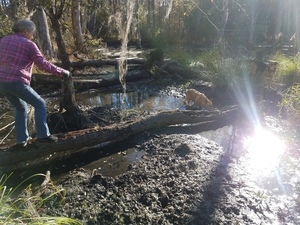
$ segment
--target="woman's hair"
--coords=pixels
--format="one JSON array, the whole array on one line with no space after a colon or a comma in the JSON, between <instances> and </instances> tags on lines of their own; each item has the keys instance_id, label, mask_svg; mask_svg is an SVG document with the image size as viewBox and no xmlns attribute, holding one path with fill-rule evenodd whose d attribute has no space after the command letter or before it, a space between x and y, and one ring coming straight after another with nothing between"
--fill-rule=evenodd
<instances>
[{"instance_id":1,"label":"woman's hair","mask_svg":"<svg viewBox=\"0 0 300 225\"><path fill-rule=\"evenodd\" d=\"M35 26L34 22L30 21L32 20L25 19L21 19L17 21L13 26L12 31L16 33L20 33L25 31L26 30L31 31L29 32L34 32L36 30L36 26Z\"/></svg>"}]
</instances>

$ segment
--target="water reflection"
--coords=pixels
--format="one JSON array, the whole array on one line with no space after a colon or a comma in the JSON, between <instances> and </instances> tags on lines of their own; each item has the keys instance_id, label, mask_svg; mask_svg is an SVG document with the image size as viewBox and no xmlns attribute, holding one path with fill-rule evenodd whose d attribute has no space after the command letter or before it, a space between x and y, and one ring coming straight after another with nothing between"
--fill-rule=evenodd
<instances>
[{"instance_id":1,"label":"water reflection","mask_svg":"<svg viewBox=\"0 0 300 225\"><path fill-rule=\"evenodd\" d=\"M224 148L225 155L229 156L230 160L235 159L243 169L241 176L246 177L245 184L251 186L255 185L257 190L265 190L264 193L269 193L288 196L293 194L292 185L296 167L291 166L291 164L287 159L290 157L285 157L286 153L286 146L283 138L267 128L257 127L249 132L249 130L244 127L227 126L213 131L203 132L201 135L217 143ZM239 173L237 170L235 173Z\"/></svg>"},{"instance_id":2,"label":"water reflection","mask_svg":"<svg viewBox=\"0 0 300 225\"><path fill-rule=\"evenodd\" d=\"M107 176L114 177L127 171L129 163L130 164L139 161L144 153L141 151L139 151L135 148L130 148L125 151L115 154L101 158L83 167L84 168L91 170L97 170L97 173L99 173L105 176Z\"/></svg>"},{"instance_id":3,"label":"water reflection","mask_svg":"<svg viewBox=\"0 0 300 225\"><path fill-rule=\"evenodd\" d=\"M265 173L269 173L273 171L278 164L280 158L283 154L285 149L285 144L283 139L279 136L267 129L260 127L256 127L253 133L247 134L244 132L242 127L227 126L213 131L202 132L201 135L217 143L224 148L225 151L234 151L231 153L242 156L247 158L247 170L251 171L252 174L256 173L260 174L261 172ZM234 141L231 139L234 138Z\"/></svg>"},{"instance_id":4,"label":"water reflection","mask_svg":"<svg viewBox=\"0 0 300 225\"><path fill-rule=\"evenodd\" d=\"M136 109L148 111L157 111L172 110L185 107L183 101L183 99L172 96L163 95L159 96L152 96L147 93L138 92L118 93L101 93L93 92L95 93L84 94L80 94L76 95L78 105L91 105L97 107L109 107L123 109Z\"/></svg>"},{"instance_id":5,"label":"water reflection","mask_svg":"<svg viewBox=\"0 0 300 225\"><path fill-rule=\"evenodd\" d=\"M249 155L248 169L253 171L253 170L264 174L272 172L275 169L279 162L280 157L284 152L285 147L284 142L280 137L269 131L261 127L257 127L253 136L249 136L244 138L243 142L244 146L248 151Z\"/></svg>"},{"instance_id":6,"label":"water reflection","mask_svg":"<svg viewBox=\"0 0 300 225\"><path fill-rule=\"evenodd\" d=\"M212 131L202 132L201 135L202 136L208 139L212 140L221 146L222 146L225 151L231 150L230 149L230 145L229 147L230 141L231 139L234 134L234 127L232 126L225 126L225 127L217 129L218 130Z\"/></svg>"}]
</instances>

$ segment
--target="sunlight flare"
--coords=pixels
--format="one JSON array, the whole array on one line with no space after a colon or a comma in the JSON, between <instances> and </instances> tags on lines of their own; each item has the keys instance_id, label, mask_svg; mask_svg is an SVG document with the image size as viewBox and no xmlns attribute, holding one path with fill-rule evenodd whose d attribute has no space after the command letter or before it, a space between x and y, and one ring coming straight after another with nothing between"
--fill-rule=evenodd
<instances>
[{"instance_id":1,"label":"sunlight flare","mask_svg":"<svg viewBox=\"0 0 300 225\"><path fill-rule=\"evenodd\" d=\"M278 162L279 157L283 154L285 147L283 140L278 136L271 132L262 128L263 127L258 127L255 131L254 135L251 137L247 137L244 141L244 147L248 150L249 154L249 165L251 170L261 170L265 172L270 172L275 169Z\"/></svg>"}]
</instances>

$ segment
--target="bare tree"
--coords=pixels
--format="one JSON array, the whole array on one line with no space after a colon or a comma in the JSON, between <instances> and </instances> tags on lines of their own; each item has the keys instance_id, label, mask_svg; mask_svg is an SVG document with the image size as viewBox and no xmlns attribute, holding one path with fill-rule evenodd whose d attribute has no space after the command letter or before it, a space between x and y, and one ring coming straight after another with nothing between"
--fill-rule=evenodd
<instances>
[{"instance_id":1,"label":"bare tree","mask_svg":"<svg viewBox=\"0 0 300 225\"><path fill-rule=\"evenodd\" d=\"M257 5L257 0L251 0L250 5L251 5L250 8L250 13L251 17L250 17L251 19L250 24L249 41L250 44L253 45L255 41L254 40L254 32L257 19L257 13L256 9Z\"/></svg>"},{"instance_id":2,"label":"bare tree","mask_svg":"<svg viewBox=\"0 0 300 225\"><path fill-rule=\"evenodd\" d=\"M141 49L142 48L141 39L140 23L139 18L139 0L136 0L136 3L134 11L134 18L135 26L137 41L137 48Z\"/></svg>"},{"instance_id":3,"label":"bare tree","mask_svg":"<svg viewBox=\"0 0 300 225\"><path fill-rule=\"evenodd\" d=\"M10 4L7 5L7 15L14 20L18 19L17 18L18 6L18 0L10 0Z\"/></svg>"},{"instance_id":4,"label":"bare tree","mask_svg":"<svg viewBox=\"0 0 300 225\"><path fill-rule=\"evenodd\" d=\"M58 54L64 68L70 70L70 62L63 37L61 32L61 28L60 23L59 21L62 16L65 5L65 1L61 1L60 5L57 0L56 0L54 5L53 7L49 7L47 11L49 17L52 24L52 27L56 35L56 41L58 49ZM72 114L76 113L79 110L76 102L75 97L74 85L71 77L67 78L64 78L63 89L63 95L64 93L63 99L60 104L60 112L64 109L68 112Z\"/></svg>"},{"instance_id":5,"label":"bare tree","mask_svg":"<svg viewBox=\"0 0 300 225\"><path fill-rule=\"evenodd\" d=\"M223 24L221 29L220 30L219 38L219 42L222 48L225 49L226 42L225 37L225 31L226 25L228 21L229 12L229 8L228 4L229 4L228 0L223 0L223 13L222 22Z\"/></svg>"},{"instance_id":6,"label":"bare tree","mask_svg":"<svg viewBox=\"0 0 300 225\"><path fill-rule=\"evenodd\" d=\"M37 26L37 34L36 32L37 38L37 43L45 56L50 59L54 57L52 45L50 36L49 32L49 28L46 16L46 14L43 8L39 3L37 0L29 0L28 3L28 8L29 12L32 12L33 14L31 18Z\"/></svg>"},{"instance_id":7,"label":"bare tree","mask_svg":"<svg viewBox=\"0 0 300 225\"><path fill-rule=\"evenodd\" d=\"M84 41L82 33L81 22L81 11L80 0L73 0L72 3L71 11L72 17L72 32L74 40L74 45L75 43L76 48L81 50L83 47Z\"/></svg>"}]
</instances>

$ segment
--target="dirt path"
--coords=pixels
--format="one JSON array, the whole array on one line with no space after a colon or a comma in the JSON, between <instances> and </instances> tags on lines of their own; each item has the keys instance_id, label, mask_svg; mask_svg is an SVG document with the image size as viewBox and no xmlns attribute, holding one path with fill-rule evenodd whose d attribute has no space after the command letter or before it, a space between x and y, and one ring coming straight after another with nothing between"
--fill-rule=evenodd
<instances>
[{"instance_id":1,"label":"dirt path","mask_svg":"<svg viewBox=\"0 0 300 225\"><path fill-rule=\"evenodd\" d=\"M243 148L243 138L252 132L251 128L244 127L241 122L236 129L232 128L228 135L228 140L225 145L217 144L218 132L214 133L217 137L206 136L206 139L197 132L197 126L182 126L148 131L133 137L120 144L127 145L135 151L141 152L142 158L127 165L126 169L116 176L103 175L101 165L97 167L79 166L75 169L55 180L56 185L65 189L67 193L63 202L59 196L52 199L41 210L42 214L67 216L78 219L87 225L98 224L151 224L164 225L175 224L179 225L242 224L300 224L300 205L299 201L300 187L300 175L299 170L300 150L298 142L299 134L285 132L278 122L273 128L278 131L281 137L285 137L288 144L275 165L268 171L263 167L259 169L250 165L251 157L251 151ZM258 154L266 167L270 164L269 160L275 151L275 145L268 145ZM126 152L120 152L112 147L111 150L126 157ZM114 112L111 118L111 122L120 117ZM271 149L270 155L264 155L265 149ZM110 164L107 168L117 168L118 164ZM166 92L175 93L173 89L165 88ZM139 85L139 90L146 90L143 86Z\"/></svg>"},{"instance_id":2,"label":"dirt path","mask_svg":"<svg viewBox=\"0 0 300 225\"><path fill-rule=\"evenodd\" d=\"M69 216L73 218L78 218L86 224L176 224L180 225L187 224L207 225L212 224L300 224L300 216L299 193L300 189L299 158L300 151L294 147L286 149L285 156L281 156L279 163L267 174L249 167L250 151L240 148L225 149L215 142L203 137L196 133L196 128L191 127L179 129L175 128L162 129L141 134L127 141L139 151L143 152L142 159L128 165L127 171L115 177L103 176L100 169L89 170L83 168L75 170L58 180L57 184L66 189L66 198L63 204L51 203L44 213ZM230 143L236 146L240 140L229 134ZM238 135L243 131L236 129L234 134Z\"/></svg>"}]
</instances>

